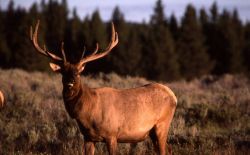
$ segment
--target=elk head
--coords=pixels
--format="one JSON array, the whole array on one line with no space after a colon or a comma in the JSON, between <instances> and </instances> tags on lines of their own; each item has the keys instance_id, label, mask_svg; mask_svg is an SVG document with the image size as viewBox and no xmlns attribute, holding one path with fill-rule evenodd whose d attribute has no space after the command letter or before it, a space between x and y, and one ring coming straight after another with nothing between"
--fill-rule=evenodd
<instances>
[{"instance_id":1,"label":"elk head","mask_svg":"<svg viewBox=\"0 0 250 155\"><path fill-rule=\"evenodd\" d=\"M47 50L45 44L43 48L40 47L37 40L38 30L40 21L38 20L37 24L36 25L34 33L33 32L32 27L31 25L30 32L30 39L31 39L34 46L40 54L50 58L53 62L50 63L50 67L54 72L58 72L62 74L62 78L63 86L64 90L71 92L67 94L72 95L77 89L75 88L79 87L80 83L80 75L84 69L86 63L99 59L109 54L112 49L113 48L117 45L118 41L118 35L116 31L115 33L115 29L113 23L112 24L112 31L111 40L107 48L102 52L98 53L98 49L99 49L98 43L96 44L96 48L93 53L88 56L84 57L85 50L85 46L84 48L82 56L80 60L76 63L71 63L67 61L66 56L64 50L64 44L62 41L61 48L62 57L60 57L56 55L52 52L48 50Z\"/></svg>"}]
</instances>

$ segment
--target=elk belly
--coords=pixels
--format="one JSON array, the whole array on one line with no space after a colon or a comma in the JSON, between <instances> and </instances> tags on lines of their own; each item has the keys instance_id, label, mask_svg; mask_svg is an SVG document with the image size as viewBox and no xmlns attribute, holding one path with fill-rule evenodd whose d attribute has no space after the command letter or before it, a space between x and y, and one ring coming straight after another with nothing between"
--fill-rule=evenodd
<instances>
[{"instance_id":1,"label":"elk belly","mask_svg":"<svg viewBox=\"0 0 250 155\"><path fill-rule=\"evenodd\" d=\"M149 131L153 128L153 124L152 126L145 128L147 127L135 128L127 129L123 129L119 132L118 137L118 142L135 142L142 141L146 138L148 137Z\"/></svg>"},{"instance_id":2,"label":"elk belly","mask_svg":"<svg viewBox=\"0 0 250 155\"><path fill-rule=\"evenodd\" d=\"M127 124L122 125L118 130L118 141L121 142L136 142L144 140L148 136L149 132L153 127L155 122L155 120L129 120L125 123Z\"/></svg>"}]
</instances>

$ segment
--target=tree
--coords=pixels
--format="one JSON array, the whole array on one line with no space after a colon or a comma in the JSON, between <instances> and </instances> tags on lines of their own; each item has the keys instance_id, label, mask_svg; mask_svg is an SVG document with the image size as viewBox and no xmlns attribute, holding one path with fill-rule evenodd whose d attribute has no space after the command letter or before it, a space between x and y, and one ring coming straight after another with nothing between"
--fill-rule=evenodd
<instances>
[{"instance_id":1,"label":"tree","mask_svg":"<svg viewBox=\"0 0 250 155\"><path fill-rule=\"evenodd\" d=\"M147 63L150 62L150 57L149 59L150 53L150 44L149 42L150 34L149 34L151 30L150 29L150 28L146 22L143 22L143 23L139 25L135 25L134 29L135 29L137 34L138 40L138 45L141 46L140 52L141 58L140 58L138 67L136 69L136 75L138 72L138 75L149 78L148 77L149 71L151 69L149 64ZM133 30L133 28L130 29Z\"/></svg>"},{"instance_id":2,"label":"tree","mask_svg":"<svg viewBox=\"0 0 250 155\"><path fill-rule=\"evenodd\" d=\"M147 49L145 52L146 57L145 61L148 65L148 72L147 76L152 79L162 80L167 81L177 79L179 76L179 70L177 60L177 56L175 52L174 44L173 39L167 26L167 22L163 12L164 9L162 5L161 0L156 1L156 8L155 6L154 12L151 18L151 21L148 44Z\"/></svg>"},{"instance_id":3,"label":"tree","mask_svg":"<svg viewBox=\"0 0 250 155\"><path fill-rule=\"evenodd\" d=\"M64 35L65 46L65 50L68 51L68 57L71 62L75 62L79 61L79 57L81 57L81 55L84 49L84 41L82 38L82 30L81 32L82 24L80 18L78 17L76 9L74 7L73 11L73 15L72 19L69 19L66 25L65 36Z\"/></svg>"},{"instance_id":4,"label":"tree","mask_svg":"<svg viewBox=\"0 0 250 155\"><path fill-rule=\"evenodd\" d=\"M177 20L174 14L173 13L170 17L169 26L170 31L175 41L178 39L178 35L179 29L178 25Z\"/></svg>"},{"instance_id":5,"label":"tree","mask_svg":"<svg viewBox=\"0 0 250 155\"><path fill-rule=\"evenodd\" d=\"M90 23L90 30L89 30L92 35L93 38L92 43L93 47L96 43L97 42L99 43L101 48L105 48L103 47L107 45L107 38L106 27L102 20L100 16L99 10L95 10L92 15L92 17Z\"/></svg>"},{"instance_id":6,"label":"tree","mask_svg":"<svg viewBox=\"0 0 250 155\"><path fill-rule=\"evenodd\" d=\"M211 7L210 10L211 15L211 19L212 23L216 23L217 22L219 17L218 12L218 7L216 2L214 2Z\"/></svg>"},{"instance_id":7,"label":"tree","mask_svg":"<svg viewBox=\"0 0 250 155\"><path fill-rule=\"evenodd\" d=\"M151 25L158 25L156 24L161 25L165 25L167 23L166 20L164 12L164 7L161 0L157 0L156 3L154 10L154 12L152 16L151 17L150 21Z\"/></svg>"},{"instance_id":8,"label":"tree","mask_svg":"<svg viewBox=\"0 0 250 155\"><path fill-rule=\"evenodd\" d=\"M2 24L0 24L0 66L6 68L10 66L8 66L11 56L10 50L7 44L4 33L4 25ZM4 23L5 19L4 21L4 13L1 9L0 7L0 23Z\"/></svg>"},{"instance_id":9,"label":"tree","mask_svg":"<svg viewBox=\"0 0 250 155\"><path fill-rule=\"evenodd\" d=\"M28 18L26 10L19 7L15 10L14 9L14 2L10 1L6 14L5 19L3 23L4 27L5 38L7 45L8 48L10 52L9 67L18 67L25 68L29 70L33 69L33 66L29 64L33 61L30 56L30 48L29 43L30 43L27 32L28 27L27 26Z\"/></svg>"},{"instance_id":10,"label":"tree","mask_svg":"<svg viewBox=\"0 0 250 155\"><path fill-rule=\"evenodd\" d=\"M243 52L245 53L243 53L244 59L244 63L246 67L248 76L250 76L250 60L249 62L250 58L250 23L248 22L245 27L245 33L244 37L245 41Z\"/></svg>"},{"instance_id":11,"label":"tree","mask_svg":"<svg viewBox=\"0 0 250 155\"><path fill-rule=\"evenodd\" d=\"M99 11L100 10L95 10L92 15L91 19L89 22L87 36L88 34L89 38L86 38L90 44L90 47L87 47L88 51L87 49L86 54L90 54L95 48L96 43L100 44L99 45L99 51L105 50L103 49L107 47L107 39L106 26L103 22L100 16ZM86 72L95 73L101 70L105 70L105 67L109 67L106 65L105 59L99 59L101 60L91 62L90 61L91 65L88 65L86 69Z\"/></svg>"},{"instance_id":12,"label":"tree","mask_svg":"<svg viewBox=\"0 0 250 155\"><path fill-rule=\"evenodd\" d=\"M112 14L112 19L111 19L114 23L117 33L118 31L119 37L119 42L117 46L113 50L112 55L110 55L109 63L112 67L112 70L120 74L126 75L130 73L133 65L130 63L128 63L128 60L131 61L135 58L131 57L134 54L138 53L140 51L132 51L128 50L130 47L132 43L132 38L129 37L130 34L131 36L131 32L129 32L128 24L125 21L123 13L120 10L118 6L116 6ZM136 41L134 40L136 35L137 34L133 35L133 41ZM108 30L110 31L110 26ZM136 33L134 30L133 33Z\"/></svg>"},{"instance_id":13,"label":"tree","mask_svg":"<svg viewBox=\"0 0 250 155\"><path fill-rule=\"evenodd\" d=\"M205 37L205 44L207 48L207 52L209 55L213 63L213 67L211 71L212 74L220 74L221 71L218 70L218 63L220 63L218 59L218 54L221 53L222 49L221 46L223 43L222 35L218 27L218 19L219 17L217 4L215 3L213 3L210 9L210 11L211 17L207 15L205 9L201 9L200 12L200 21L202 25L202 30Z\"/></svg>"},{"instance_id":14,"label":"tree","mask_svg":"<svg viewBox=\"0 0 250 155\"><path fill-rule=\"evenodd\" d=\"M203 7L200 11L200 22L202 25L202 27L207 25L209 22L209 18L205 9Z\"/></svg>"},{"instance_id":15,"label":"tree","mask_svg":"<svg viewBox=\"0 0 250 155\"><path fill-rule=\"evenodd\" d=\"M231 69L232 73L240 73L244 71L245 69L244 65L243 64L243 48L245 40L244 35L244 31L242 23L240 19L239 18L238 11L235 9L234 9L232 17L233 22L232 20L233 25L235 41L232 42L235 43L234 48L235 52L232 53L234 53L233 56L235 60L234 65Z\"/></svg>"},{"instance_id":16,"label":"tree","mask_svg":"<svg viewBox=\"0 0 250 155\"><path fill-rule=\"evenodd\" d=\"M215 68L216 73L220 74L227 73L235 73L239 72L243 70L242 61L242 47L243 37L242 32L239 28L238 17L233 17L236 19L233 19L228 11L224 10L222 14L219 19L218 24L219 33L221 34L220 43L217 48L221 49L220 50L219 53L216 54L216 58L217 62Z\"/></svg>"},{"instance_id":17,"label":"tree","mask_svg":"<svg viewBox=\"0 0 250 155\"><path fill-rule=\"evenodd\" d=\"M135 28L129 31L128 37L129 39L125 42L125 46L126 48L124 52L125 54L123 59L123 63L127 65L123 66L125 67L125 73L123 74L130 75L139 75L141 67L140 61L142 56L142 48L143 44L140 43L139 34L136 28L136 26L132 26Z\"/></svg>"},{"instance_id":18,"label":"tree","mask_svg":"<svg viewBox=\"0 0 250 155\"><path fill-rule=\"evenodd\" d=\"M43 15L45 18L46 27L45 32L46 44L48 47L48 49L50 49L56 53L57 55L61 56L61 51L60 53L61 47L61 42L65 41L64 40L64 33L66 28L66 24L68 12L66 1L67 0L63 0L61 4L56 1L52 0L49 0L47 6L45 6L45 10L42 11ZM66 55L68 55L67 51L65 51Z\"/></svg>"},{"instance_id":19,"label":"tree","mask_svg":"<svg viewBox=\"0 0 250 155\"><path fill-rule=\"evenodd\" d=\"M180 31L180 36L178 42L178 50L179 56L180 68L182 75L183 76L188 79L191 79L195 77L199 77L206 74L209 74L212 67L212 65L208 54L207 53L206 48L204 45L204 38L202 32L201 26L198 22L196 15L196 11L192 5L188 5L184 16L182 20L182 25Z\"/></svg>"},{"instance_id":20,"label":"tree","mask_svg":"<svg viewBox=\"0 0 250 155\"><path fill-rule=\"evenodd\" d=\"M39 5L36 3L34 3L30 8L28 13L27 14L27 21L26 25L27 25L26 29L24 30L27 34L26 33L25 39L27 39L27 47L28 45L26 52L29 52L29 57L25 59L30 59L29 61L31 69L32 70L48 71L49 69L48 61L50 61L47 58L41 55L37 55L36 49L33 46L31 42L28 37L29 34L28 33L29 28L31 25L35 25L38 19L41 21L40 24L38 39L41 45L45 44L45 29L46 24L44 21L44 17L39 10Z\"/></svg>"}]
</instances>

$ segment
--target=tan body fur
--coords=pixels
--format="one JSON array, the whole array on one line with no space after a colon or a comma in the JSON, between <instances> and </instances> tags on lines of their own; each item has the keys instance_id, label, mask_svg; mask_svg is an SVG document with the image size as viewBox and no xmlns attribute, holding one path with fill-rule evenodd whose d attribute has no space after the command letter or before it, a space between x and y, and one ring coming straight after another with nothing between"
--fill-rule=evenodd
<instances>
[{"instance_id":1,"label":"tan body fur","mask_svg":"<svg viewBox=\"0 0 250 155\"><path fill-rule=\"evenodd\" d=\"M86 141L93 142L108 141L113 139L117 142L136 142L144 140L146 137L150 136L156 143L158 136L162 141L162 148L161 154L165 154L165 148L169 127L175 111L177 100L172 91L167 86L155 83L154 84L150 84L140 87L129 89L124 89L122 90L110 88L101 88L93 89L80 85L75 92L80 92L75 94L75 97L68 98L64 98L65 106L72 117L76 119ZM155 136L149 134L155 132Z\"/></svg>"}]
</instances>

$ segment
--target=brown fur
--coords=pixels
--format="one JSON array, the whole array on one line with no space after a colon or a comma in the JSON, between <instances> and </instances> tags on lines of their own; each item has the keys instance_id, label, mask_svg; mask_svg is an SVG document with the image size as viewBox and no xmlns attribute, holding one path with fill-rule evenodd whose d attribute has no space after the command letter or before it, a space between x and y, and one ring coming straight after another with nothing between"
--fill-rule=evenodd
<instances>
[{"instance_id":1,"label":"brown fur","mask_svg":"<svg viewBox=\"0 0 250 155\"><path fill-rule=\"evenodd\" d=\"M115 47L118 42L118 35L112 23L112 35L110 44L105 51L97 54L98 48L98 44L94 53L82 59L76 64L67 63L62 42L62 51L63 59L47 51L46 48L42 49L38 44L37 35L39 24L38 20L34 34L31 27L31 39L34 46L40 54L44 55L53 59L56 63L50 63L51 70L62 74L63 92L63 97L66 110L71 117L76 120L83 135L85 140L84 152L88 155L94 155L95 145L96 142L106 142L108 147L109 154L114 155L116 154L117 142L136 142L144 140L146 137L150 136L154 143L156 150L159 154L164 155L166 154L166 142L169 129L177 104L177 100L173 92L166 86L156 83L154 83L131 89L117 89L105 87L103 88L90 88L81 83L80 75L83 70L86 63L103 57L109 53L113 47Z\"/></svg>"},{"instance_id":2,"label":"brown fur","mask_svg":"<svg viewBox=\"0 0 250 155\"><path fill-rule=\"evenodd\" d=\"M75 76L73 87L69 86L72 82L67 80L68 74L74 69L74 65L69 64L62 67L63 85L63 94L65 107L71 117L77 120L80 129L86 141L85 152L87 154L93 154L94 150L94 142L107 142L110 154L115 154L116 150L117 142L136 142L144 140L152 131L156 137L151 137L154 141L157 150L161 155L165 154L165 148L168 132L175 110L177 104L177 100L173 92L167 87L158 83L154 83L131 89L116 89L107 87L99 88L90 88L81 83L81 79L79 75Z\"/></svg>"},{"instance_id":3,"label":"brown fur","mask_svg":"<svg viewBox=\"0 0 250 155\"><path fill-rule=\"evenodd\" d=\"M124 90L109 88L108 87L91 89L84 85L78 85L78 87L74 88L80 94L75 94L74 97L64 97L67 96L71 96L66 93L72 94L69 92L63 92L65 106L72 118L76 119L81 131L84 136L87 143L103 142L107 142L111 155L116 151L117 142L136 142L144 140L145 138L149 136L150 132L154 132L156 136L156 140L155 144L159 144L158 149L159 153L165 155L165 148L169 127L174 114L177 102L176 98L168 87L155 83L140 87L129 89L122 89ZM85 153L89 154L88 151Z\"/></svg>"}]
</instances>

